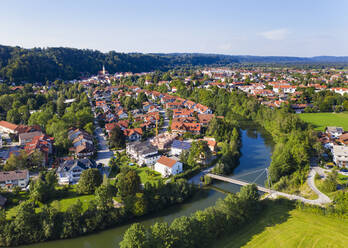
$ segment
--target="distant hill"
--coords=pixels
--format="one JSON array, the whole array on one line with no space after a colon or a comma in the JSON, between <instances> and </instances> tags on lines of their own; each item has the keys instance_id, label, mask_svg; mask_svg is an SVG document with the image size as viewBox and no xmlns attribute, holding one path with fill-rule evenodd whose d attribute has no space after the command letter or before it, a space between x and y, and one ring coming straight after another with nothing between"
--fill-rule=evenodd
<instances>
[{"instance_id":1,"label":"distant hill","mask_svg":"<svg viewBox=\"0 0 348 248\"><path fill-rule=\"evenodd\" d=\"M77 78L82 75L87 75L96 74L101 68L103 64L110 73L121 72L145 72L157 70L166 70L178 66L184 66L226 65L234 63L348 63L348 57L337 57L323 56L310 58L292 57L262 56L241 56L214 54L188 53L172 53L168 54L158 53L149 54L135 53L120 53L113 51L105 53L95 50L69 48L59 47L26 49L19 47L4 46L0 45L0 77L9 81L21 82L22 81L32 82L37 81L43 82L47 80L63 79L66 80Z\"/></svg>"}]
</instances>

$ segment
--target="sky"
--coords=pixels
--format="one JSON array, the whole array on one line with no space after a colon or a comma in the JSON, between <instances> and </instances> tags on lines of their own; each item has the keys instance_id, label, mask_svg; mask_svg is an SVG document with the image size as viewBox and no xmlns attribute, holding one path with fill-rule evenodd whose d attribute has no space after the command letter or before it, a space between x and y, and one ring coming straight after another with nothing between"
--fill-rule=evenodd
<instances>
[{"instance_id":1,"label":"sky","mask_svg":"<svg viewBox=\"0 0 348 248\"><path fill-rule=\"evenodd\" d=\"M59 46L81 48L96 49L105 52L113 50L122 52L162 53L185 52L213 53L237 55L288 56L300 56L305 57L326 55L337 56L348 56L348 0L194 0L55 0L1 0L0 9L0 44L29 48L36 47L55 47Z\"/></svg>"}]
</instances>

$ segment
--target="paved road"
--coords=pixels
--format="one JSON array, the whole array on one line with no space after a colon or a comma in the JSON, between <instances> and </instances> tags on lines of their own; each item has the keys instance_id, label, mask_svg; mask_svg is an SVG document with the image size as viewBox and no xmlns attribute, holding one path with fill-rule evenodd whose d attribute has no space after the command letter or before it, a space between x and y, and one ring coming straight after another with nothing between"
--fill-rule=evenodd
<instances>
[{"instance_id":1,"label":"paved road","mask_svg":"<svg viewBox=\"0 0 348 248\"><path fill-rule=\"evenodd\" d=\"M324 204L331 203L331 199L320 191L316 186L315 183L315 177L316 173L324 177L326 177L324 170L323 170L319 167L311 167L310 170L309 175L307 179L307 182L310 188L318 195L318 199L315 200L321 204Z\"/></svg>"},{"instance_id":2,"label":"paved road","mask_svg":"<svg viewBox=\"0 0 348 248\"><path fill-rule=\"evenodd\" d=\"M98 141L98 146L96 162L98 164L100 163L104 165L104 166L108 166L110 160L113 156L113 152L109 150L109 147L108 147L106 138L102 130L99 126L97 126L95 132L96 137Z\"/></svg>"},{"instance_id":3,"label":"paved road","mask_svg":"<svg viewBox=\"0 0 348 248\"><path fill-rule=\"evenodd\" d=\"M291 200L298 200L308 204L317 205L324 205L332 202L331 199L320 191L318 189L315 184L315 176L319 167L311 167L309 174L307 178L307 183L312 190L318 195L318 198L314 200L307 199L296 195L292 195L280 192L272 192L270 196L271 197L275 198L279 196L282 196L287 198Z\"/></svg>"}]
</instances>

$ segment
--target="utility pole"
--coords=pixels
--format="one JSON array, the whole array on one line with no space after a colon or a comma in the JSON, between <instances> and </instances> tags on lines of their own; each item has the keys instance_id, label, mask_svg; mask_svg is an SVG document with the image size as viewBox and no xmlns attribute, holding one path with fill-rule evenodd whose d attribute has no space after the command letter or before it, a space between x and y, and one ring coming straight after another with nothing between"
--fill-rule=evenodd
<instances>
[{"instance_id":1,"label":"utility pole","mask_svg":"<svg viewBox=\"0 0 348 248\"><path fill-rule=\"evenodd\" d=\"M267 179L268 183L268 186L270 190L271 193L272 189L272 182L271 182L269 173L268 168L264 169L266 170Z\"/></svg>"}]
</instances>

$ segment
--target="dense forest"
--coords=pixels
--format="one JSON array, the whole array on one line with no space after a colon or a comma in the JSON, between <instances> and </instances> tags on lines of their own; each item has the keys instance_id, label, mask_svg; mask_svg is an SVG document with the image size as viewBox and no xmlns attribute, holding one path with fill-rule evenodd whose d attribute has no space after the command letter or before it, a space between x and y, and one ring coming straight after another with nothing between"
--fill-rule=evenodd
<instances>
[{"instance_id":1,"label":"dense forest","mask_svg":"<svg viewBox=\"0 0 348 248\"><path fill-rule=\"evenodd\" d=\"M302 66L306 64L319 64L320 66L333 63L342 67L348 65L348 57L316 57L310 58L288 57L264 56L240 56L211 54L189 53L155 54L127 53L120 53L113 51L105 53L95 50L57 47L47 48L38 48L26 49L19 47L4 46L0 45L0 78L13 82L33 82L59 79L68 80L75 79L81 76L95 74L101 69L103 64L110 73L121 72L147 72L157 70L167 70L179 66L193 66L243 64L251 65L256 64L281 65L294 64L298 64Z\"/></svg>"},{"instance_id":2,"label":"dense forest","mask_svg":"<svg viewBox=\"0 0 348 248\"><path fill-rule=\"evenodd\" d=\"M194 54L184 54L175 56L150 54L131 53L127 54L113 51L107 53L103 53L95 50L85 50L69 48L41 48L25 49L18 47L0 46L0 77L6 80L18 82L25 81L33 82L60 79L68 80L77 78L84 75L96 74L104 66L110 73L121 72L145 72L157 70L166 70L175 66L184 65L200 65L223 64L238 62L234 57L229 56Z\"/></svg>"}]
</instances>

